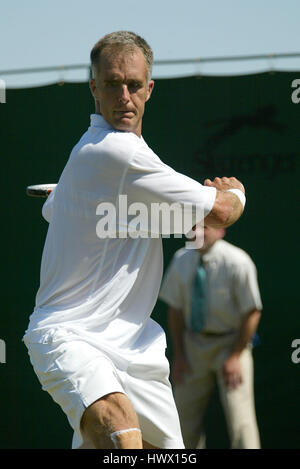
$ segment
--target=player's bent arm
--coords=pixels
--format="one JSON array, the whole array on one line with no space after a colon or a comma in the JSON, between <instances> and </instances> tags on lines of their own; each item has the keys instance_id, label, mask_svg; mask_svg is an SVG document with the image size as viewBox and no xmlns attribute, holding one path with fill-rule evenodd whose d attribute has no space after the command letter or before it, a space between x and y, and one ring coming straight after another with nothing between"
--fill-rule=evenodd
<instances>
[{"instance_id":1,"label":"player's bent arm","mask_svg":"<svg viewBox=\"0 0 300 469\"><path fill-rule=\"evenodd\" d=\"M205 186L214 187L217 189L216 197L214 205L210 213L205 217L205 224L208 226L212 226L218 228L225 228L230 226L238 220L243 213L245 202L245 190L242 183L234 177L229 178L225 177L220 178L216 177L213 181L206 179L204 183Z\"/></svg>"},{"instance_id":2,"label":"player's bent arm","mask_svg":"<svg viewBox=\"0 0 300 469\"><path fill-rule=\"evenodd\" d=\"M210 213L205 217L204 224L207 226L211 226L217 228L225 228L230 226L236 222L240 217L244 211L244 207L239 199L235 194L231 192L221 191L217 191L214 205Z\"/></svg>"}]
</instances>

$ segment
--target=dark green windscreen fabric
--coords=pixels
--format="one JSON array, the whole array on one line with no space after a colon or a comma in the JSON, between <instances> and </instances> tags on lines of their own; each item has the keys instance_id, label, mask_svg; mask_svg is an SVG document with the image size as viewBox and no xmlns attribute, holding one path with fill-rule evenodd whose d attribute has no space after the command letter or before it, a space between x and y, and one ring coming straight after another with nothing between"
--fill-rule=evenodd
<instances>
[{"instance_id":1,"label":"dark green windscreen fabric","mask_svg":"<svg viewBox=\"0 0 300 469\"><path fill-rule=\"evenodd\" d=\"M247 193L247 205L243 217L227 231L226 239L246 250L256 264L264 308L259 331L261 343L254 351L256 407L263 448L298 448L300 443L299 411L300 365L292 362L292 340L300 338L299 301L299 259L298 236L299 186L299 128L300 106L291 102L291 83L298 73L277 72L235 77L198 77L156 80L151 100L147 103L143 128L143 137L161 159L176 170L203 182L206 177L235 176L244 183ZM0 104L0 121L2 180L2 216L1 233L2 255L2 310L0 316L0 338L6 342L6 363L0 363L0 448L70 448L72 433L66 418L47 393L43 392L30 364L26 349L21 340L33 308L39 281L40 260L48 224L41 217L42 200L26 197L26 185L57 181L73 147L89 124L89 114L95 110L87 83L58 85L7 91L6 104ZM208 410L208 447L226 447L225 424L217 403ZM184 239L163 239L165 268L176 249L184 245ZM166 318L166 306L158 300L152 316L165 328L169 340ZM166 354L172 358L171 343Z\"/></svg>"}]
</instances>

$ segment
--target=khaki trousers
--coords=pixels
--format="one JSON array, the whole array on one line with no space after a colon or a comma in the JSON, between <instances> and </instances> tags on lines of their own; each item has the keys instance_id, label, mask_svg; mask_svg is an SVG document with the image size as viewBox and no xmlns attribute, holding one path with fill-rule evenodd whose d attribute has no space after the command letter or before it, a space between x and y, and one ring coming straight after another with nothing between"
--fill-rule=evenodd
<instances>
[{"instance_id":1,"label":"khaki trousers","mask_svg":"<svg viewBox=\"0 0 300 469\"><path fill-rule=\"evenodd\" d=\"M229 391L225 386L222 375L222 364L229 353L236 337L234 334L218 336L206 336L187 332L184 339L186 352L192 370L192 374L186 375L184 382L174 388L175 399L179 414L185 446L192 449L205 447L205 434L203 426L204 415L216 384L217 384L228 428L232 449L260 449L260 441L255 412L253 385L253 369L252 346L248 346L241 354L242 383L237 389Z\"/></svg>"}]
</instances>

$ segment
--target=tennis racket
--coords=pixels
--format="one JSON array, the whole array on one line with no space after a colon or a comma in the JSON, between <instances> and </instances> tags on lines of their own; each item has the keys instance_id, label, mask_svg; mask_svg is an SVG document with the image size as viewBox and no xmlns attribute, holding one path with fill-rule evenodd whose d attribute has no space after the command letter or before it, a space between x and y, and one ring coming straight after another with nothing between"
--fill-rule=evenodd
<instances>
[{"instance_id":1,"label":"tennis racket","mask_svg":"<svg viewBox=\"0 0 300 469\"><path fill-rule=\"evenodd\" d=\"M41 184L37 185L33 185L27 186L26 190L26 194L29 196L34 197L38 197L47 198L52 191L56 186L58 184Z\"/></svg>"}]
</instances>

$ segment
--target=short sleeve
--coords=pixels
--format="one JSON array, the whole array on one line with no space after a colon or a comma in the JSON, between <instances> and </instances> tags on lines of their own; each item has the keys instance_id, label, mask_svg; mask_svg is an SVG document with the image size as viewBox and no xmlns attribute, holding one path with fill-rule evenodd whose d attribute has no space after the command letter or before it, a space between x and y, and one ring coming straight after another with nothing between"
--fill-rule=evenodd
<instances>
[{"instance_id":1,"label":"short sleeve","mask_svg":"<svg viewBox=\"0 0 300 469\"><path fill-rule=\"evenodd\" d=\"M261 312L263 306L262 305L257 276L257 271L255 266L252 260L248 256L243 262L239 263L235 268L233 279L233 286L234 294L238 305L238 309L243 316L252 310L256 309Z\"/></svg>"},{"instance_id":2,"label":"short sleeve","mask_svg":"<svg viewBox=\"0 0 300 469\"><path fill-rule=\"evenodd\" d=\"M170 306L176 309L184 309L184 302L183 287L174 257L167 269L163 279L159 295L159 299L163 301Z\"/></svg>"},{"instance_id":3,"label":"short sleeve","mask_svg":"<svg viewBox=\"0 0 300 469\"><path fill-rule=\"evenodd\" d=\"M173 213L177 214L177 219L180 223L173 223L173 218L169 228L169 233L178 233L185 234L189 232L195 224L200 223L211 210L214 204L217 190L213 187L206 187L193 179L175 171L169 166L163 163L153 151L145 145L140 147L136 152L130 162L124 183L124 193L128 198L128 205L137 203L144 203L149 213L159 205L166 207L172 207ZM161 234L168 234L168 227L164 230L159 230ZM156 223L149 231L156 231L157 225Z\"/></svg>"}]
</instances>

